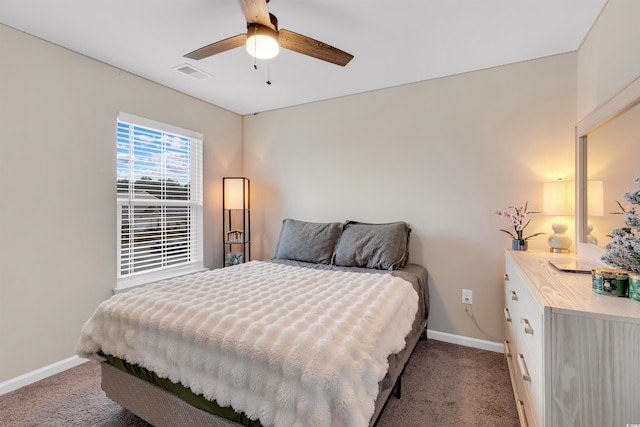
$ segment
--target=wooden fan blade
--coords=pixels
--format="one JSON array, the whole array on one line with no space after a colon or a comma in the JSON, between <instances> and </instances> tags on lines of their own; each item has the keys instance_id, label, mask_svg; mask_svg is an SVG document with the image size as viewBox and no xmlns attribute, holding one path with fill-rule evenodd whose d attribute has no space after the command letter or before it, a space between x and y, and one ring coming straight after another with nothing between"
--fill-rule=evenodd
<instances>
[{"instance_id":1,"label":"wooden fan blade","mask_svg":"<svg viewBox=\"0 0 640 427\"><path fill-rule=\"evenodd\" d=\"M257 23L271 28L276 29L272 22L267 8L267 4L266 0L240 0L241 6L247 23Z\"/></svg>"},{"instance_id":2,"label":"wooden fan blade","mask_svg":"<svg viewBox=\"0 0 640 427\"><path fill-rule=\"evenodd\" d=\"M342 66L347 65L354 56L334 47L306 36L295 33L285 29L279 31L278 43L282 47L312 57Z\"/></svg>"},{"instance_id":3,"label":"wooden fan blade","mask_svg":"<svg viewBox=\"0 0 640 427\"><path fill-rule=\"evenodd\" d=\"M184 55L184 57L191 59L198 60L241 46L245 45L247 37L247 35L243 33L211 44Z\"/></svg>"}]
</instances>

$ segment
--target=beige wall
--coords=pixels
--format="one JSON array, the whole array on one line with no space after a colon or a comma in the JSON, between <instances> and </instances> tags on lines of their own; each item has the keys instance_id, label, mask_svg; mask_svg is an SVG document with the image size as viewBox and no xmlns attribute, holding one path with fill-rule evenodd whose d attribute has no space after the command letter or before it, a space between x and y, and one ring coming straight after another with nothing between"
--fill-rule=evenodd
<instances>
[{"instance_id":1,"label":"beige wall","mask_svg":"<svg viewBox=\"0 0 640 427\"><path fill-rule=\"evenodd\" d=\"M0 57L2 61L0 84L0 382L72 356L81 327L99 303L110 295L116 279L115 124L117 112L122 111L204 133L204 234L205 266L221 266L220 229L220 178L224 175L241 173L241 117L101 63L0 25Z\"/></svg>"},{"instance_id":2,"label":"beige wall","mask_svg":"<svg viewBox=\"0 0 640 427\"><path fill-rule=\"evenodd\" d=\"M253 254L261 259L273 256L282 218L290 217L310 221L343 221L349 219L373 222L404 220L413 228L410 260L427 266L432 305L429 329L487 340L466 316L461 301L461 288L473 289L475 315L482 328L497 339L502 339L502 250L510 245L509 237L497 230L509 226L491 212L529 200L531 209L541 210L542 183L559 177L572 178L576 88L576 54L558 56L245 117L244 124L245 174L252 179ZM551 220L539 215L532 220L530 232L550 230ZM532 248L547 249L546 235L531 240Z\"/></svg>"},{"instance_id":3,"label":"beige wall","mask_svg":"<svg viewBox=\"0 0 640 427\"><path fill-rule=\"evenodd\" d=\"M577 109L577 121L581 120L598 108L640 76L640 26L637 21L640 16L640 0L609 0L602 13L586 38L578 52L578 59L577 78L578 82Z\"/></svg>"}]
</instances>

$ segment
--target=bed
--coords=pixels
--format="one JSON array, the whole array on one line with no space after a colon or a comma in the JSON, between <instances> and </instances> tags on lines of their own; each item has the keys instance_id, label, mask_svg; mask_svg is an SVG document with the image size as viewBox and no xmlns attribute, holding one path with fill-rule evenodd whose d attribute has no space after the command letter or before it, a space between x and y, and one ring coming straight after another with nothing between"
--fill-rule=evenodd
<instances>
[{"instance_id":1,"label":"bed","mask_svg":"<svg viewBox=\"0 0 640 427\"><path fill-rule=\"evenodd\" d=\"M283 225L274 260L256 261L162 281L115 296L101 304L83 328L76 353L102 363L102 386L107 396L153 425L272 426L373 426L394 388L398 393L401 374L425 328L429 310L426 269L408 262L410 226L402 222L385 224L341 223L311 223L287 219Z\"/></svg>"}]
</instances>

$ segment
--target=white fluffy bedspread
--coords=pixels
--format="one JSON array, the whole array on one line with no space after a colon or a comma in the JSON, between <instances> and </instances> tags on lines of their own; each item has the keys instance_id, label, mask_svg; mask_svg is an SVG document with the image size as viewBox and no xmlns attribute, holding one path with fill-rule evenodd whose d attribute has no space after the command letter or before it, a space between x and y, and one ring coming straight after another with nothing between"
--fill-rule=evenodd
<instances>
[{"instance_id":1,"label":"white fluffy bedspread","mask_svg":"<svg viewBox=\"0 0 640 427\"><path fill-rule=\"evenodd\" d=\"M231 406L268 426L367 426L373 414L378 385L388 369L387 357L403 348L417 310L418 297L411 284L389 274L363 273L319 270L258 261L252 261L241 265L170 279L114 296L102 303L84 326L76 350L80 356L100 360L99 351L116 356L154 371L160 376L182 384L223 406Z\"/></svg>"}]
</instances>

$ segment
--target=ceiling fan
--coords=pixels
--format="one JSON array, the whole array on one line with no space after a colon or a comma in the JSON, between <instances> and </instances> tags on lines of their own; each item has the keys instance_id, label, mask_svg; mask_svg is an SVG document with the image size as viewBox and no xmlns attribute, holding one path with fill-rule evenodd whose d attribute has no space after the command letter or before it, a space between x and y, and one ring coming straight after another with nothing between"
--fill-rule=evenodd
<instances>
[{"instance_id":1,"label":"ceiling fan","mask_svg":"<svg viewBox=\"0 0 640 427\"><path fill-rule=\"evenodd\" d=\"M234 36L208 45L184 55L186 58L198 60L244 45L249 53L258 59L270 59L277 55L280 47L342 66L346 66L354 56L327 44L303 35L284 29L278 30L277 19L274 15L268 12L267 5L268 0L239 0L247 23L247 33Z\"/></svg>"}]
</instances>

